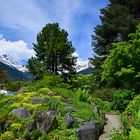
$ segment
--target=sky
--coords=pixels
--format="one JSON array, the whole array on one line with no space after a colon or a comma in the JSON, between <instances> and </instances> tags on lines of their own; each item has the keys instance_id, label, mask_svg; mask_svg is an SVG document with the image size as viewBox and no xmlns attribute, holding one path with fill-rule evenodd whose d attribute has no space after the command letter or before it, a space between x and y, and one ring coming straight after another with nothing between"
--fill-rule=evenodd
<instances>
[{"instance_id":1,"label":"sky","mask_svg":"<svg viewBox=\"0 0 140 140\"><path fill-rule=\"evenodd\" d=\"M69 36L69 40L72 41L73 46L76 50L75 55L79 57L79 60L87 60L90 56L91 58L93 53L92 51L91 40L92 42L91 36L93 33L95 26L100 23L99 14L100 16L100 9L104 7L108 4L108 0L0 0L0 6L1 4L0 11L0 54L9 54L14 58L22 62L26 62L30 57L35 55L32 43L36 43L36 36L47 23L59 23L60 28L64 29L68 32Z\"/></svg>"}]
</instances>

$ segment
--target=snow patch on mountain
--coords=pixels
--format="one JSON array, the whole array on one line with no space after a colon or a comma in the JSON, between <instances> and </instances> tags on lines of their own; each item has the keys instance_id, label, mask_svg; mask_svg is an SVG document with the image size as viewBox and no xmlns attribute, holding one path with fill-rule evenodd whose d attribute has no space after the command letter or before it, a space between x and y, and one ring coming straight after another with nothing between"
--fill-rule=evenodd
<instances>
[{"instance_id":1,"label":"snow patch on mountain","mask_svg":"<svg viewBox=\"0 0 140 140\"><path fill-rule=\"evenodd\" d=\"M4 63L4 64L9 66L20 71L24 73L29 71L28 70L26 67L27 66L22 65L17 61L13 59L10 55L4 54L2 55L0 55L0 62Z\"/></svg>"},{"instance_id":2,"label":"snow patch on mountain","mask_svg":"<svg viewBox=\"0 0 140 140\"><path fill-rule=\"evenodd\" d=\"M27 72L28 72L28 71L27 67L21 64L16 60L9 55L5 54L1 55L0 56L0 62L4 63L4 64L9 66L20 71L24 73ZM88 69L86 68L92 67L89 61L87 60L78 59L76 66L77 67L75 67L77 72L82 71L80 70Z\"/></svg>"},{"instance_id":3,"label":"snow patch on mountain","mask_svg":"<svg viewBox=\"0 0 140 140\"><path fill-rule=\"evenodd\" d=\"M90 67L92 67L89 61L90 60L84 60L78 59L76 66L76 71L78 72L82 70L86 69Z\"/></svg>"}]
</instances>

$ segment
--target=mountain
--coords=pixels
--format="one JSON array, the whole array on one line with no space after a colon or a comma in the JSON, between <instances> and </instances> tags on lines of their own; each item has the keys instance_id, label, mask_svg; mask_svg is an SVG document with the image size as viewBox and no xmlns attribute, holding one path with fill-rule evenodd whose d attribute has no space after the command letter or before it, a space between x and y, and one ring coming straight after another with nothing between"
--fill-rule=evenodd
<instances>
[{"instance_id":1,"label":"mountain","mask_svg":"<svg viewBox=\"0 0 140 140\"><path fill-rule=\"evenodd\" d=\"M5 70L8 76L8 78L12 79L27 80L32 78L33 77L26 67L27 66L22 65L17 61L15 60L10 56L6 54L2 54L4 55L0 55L0 69L4 70L4 72ZM84 75L92 73L92 67L88 60L82 61L84 60L78 60L76 66L76 70L78 74L84 74Z\"/></svg>"},{"instance_id":2,"label":"mountain","mask_svg":"<svg viewBox=\"0 0 140 140\"><path fill-rule=\"evenodd\" d=\"M84 74L85 75L93 73L92 72L92 68L93 70L91 63L87 60L83 61L77 61L76 70L78 74Z\"/></svg>"},{"instance_id":3,"label":"mountain","mask_svg":"<svg viewBox=\"0 0 140 140\"><path fill-rule=\"evenodd\" d=\"M19 64L19 62L15 61L11 56L4 54L2 55L0 55L0 62L13 68L18 70L19 71L23 72L24 73L29 71L27 69L26 66Z\"/></svg>"},{"instance_id":4,"label":"mountain","mask_svg":"<svg viewBox=\"0 0 140 140\"><path fill-rule=\"evenodd\" d=\"M92 74L93 72L93 68L91 67L84 69L78 72L78 74L84 74L82 75Z\"/></svg>"},{"instance_id":5,"label":"mountain","mask_svg":"<svg viewBox=\"0 0 140 140\"><path fill-rule=\"evenodd\" d=\"M32 78L32 76L28 71L26 67L27 66L22 65L18 62L14 60L11 56L4 54L5 55L0 55L0 69L4 70L7 74L9 79L22 80L27 80Z\"/></svg>"}]
</instances>

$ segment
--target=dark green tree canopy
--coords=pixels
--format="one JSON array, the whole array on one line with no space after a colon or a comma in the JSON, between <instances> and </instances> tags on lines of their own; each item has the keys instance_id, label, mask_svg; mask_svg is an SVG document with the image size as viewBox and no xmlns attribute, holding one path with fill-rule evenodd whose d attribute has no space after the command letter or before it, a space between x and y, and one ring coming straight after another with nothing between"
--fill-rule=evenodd
<instances>
[{"instance_id":1,"label":"dark green tree canopy","mask_svg":"<svg viewBox=\"0 0 140 140\"><path fill-rule=\"evenodd\" d=\"M93 58L90 59L94 67L94 71L96 75L100 77L102 71L101 66L108 55L110 51L109 51L112 47L112 43L115 43L121 41L128 41L129 39L129 34L135 32L136 28L136 26L138 23L138 18L134 13L137 9L135 5L136 0L110 0L110 4L108 4L108 6L102 9L101 10L101 14L100 18L101 20L101 24L96 26L94 32L94 33L92 36L92 43L94 54Z\"/></svg>"},{"instance_id":2,"label":"dark green tree canopy","mask_svg":"<svg viewBox=\"0 0 140 140\"><path fill-rule=\"evenodd\" d=\"M56 23L52 23L54 24L47 24L37 36L37 42L36 44L32 44L34 45L34 49L36 53L36 57L33 57L29 60L28 65L29 69L35 76L40 77L41 77L49 72L57 75L60 73L62 74L67 73L71 73L75 72L76 57L73 56L73 54L75 51L76 50L72 47L72 43L68 40L68 34L64 29L60 29L58 24Z\"/></svg>"}]
</instances>

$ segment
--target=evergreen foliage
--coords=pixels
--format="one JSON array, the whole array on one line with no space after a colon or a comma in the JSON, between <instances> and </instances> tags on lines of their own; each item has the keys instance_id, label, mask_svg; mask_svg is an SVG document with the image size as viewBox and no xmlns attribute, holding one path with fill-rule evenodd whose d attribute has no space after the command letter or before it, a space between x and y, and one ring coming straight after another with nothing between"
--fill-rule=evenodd
<instances>
[{"instance_id":1,"label":"evergreen foliage","mask_svg":"<svg viewBox=\"0 0 140 140\"><path fill-rule=\"evenodd\" d=\"M135 0L134 1L130 0L110 0L110 2L108 6L102 9L101 10L101 14L100 18L101 20L101 24L96 26L95 28L94 35L92 35L92 43L94 54L93 58L90 59L92 64L94 65L94 71L95 75L97 75L99 81L100 79L101 73L102 71L101 66L109 53L109 51L112 47L112 45L111 44L116 42L123 41L128 41L129 39L128 34L135 32L135 28L138 22L140 15L140 11L138 10L136 5L137 1Z\"/></svg>"},{"instance_id":2,"label":"evergreen foliage","mask_svg":"<svg viewBox=\"0 0 140 140\"><path fill-rule=\"evenodd\" d=\"M76 56L75 58L72 54L76 51L75 50L72 46L72 44L68 39L68 34L64 29L60 29L58 24L56 23L52 23L54 24L47 24L37 36L37 42L36 44L32 44L34 45L34 49L36 53L36 57L32 57L28 62L28 67L31 73L32 73L38 78L40 78L49 73L54 73L52 74L58 75L59 73L63 74L68 73L73 73L75 72L75 68L74 68L76 61Z\"/></svg>"}]
</instances>

